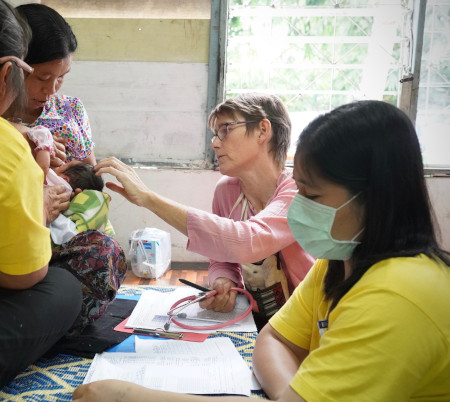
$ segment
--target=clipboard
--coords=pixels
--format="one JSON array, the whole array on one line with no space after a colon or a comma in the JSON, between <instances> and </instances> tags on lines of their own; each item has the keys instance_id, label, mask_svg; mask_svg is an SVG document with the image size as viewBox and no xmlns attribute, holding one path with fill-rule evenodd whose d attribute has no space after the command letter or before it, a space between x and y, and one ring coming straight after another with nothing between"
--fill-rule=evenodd
<instances>
[{"instance_id":1,"label":"clipboard","mask_svg":"<svg viewBox=\"0 0 450 402\"><path fill-rule=\"evenodd\" d=\"M164 331L158 330L137 330L135 333L135 329L131 328L125 328L129 317L128 317L119 324L114 328L115 331L128 333L136 335L148 336L160 339L172 339L185 341L196 342L204 342L210 334L206 333L180 332L175 333L173 332L167 332L172 335L168 336L163 336ZM183 335L179 337L172 334L180 334Z\"/></svg>"}]
</instances>

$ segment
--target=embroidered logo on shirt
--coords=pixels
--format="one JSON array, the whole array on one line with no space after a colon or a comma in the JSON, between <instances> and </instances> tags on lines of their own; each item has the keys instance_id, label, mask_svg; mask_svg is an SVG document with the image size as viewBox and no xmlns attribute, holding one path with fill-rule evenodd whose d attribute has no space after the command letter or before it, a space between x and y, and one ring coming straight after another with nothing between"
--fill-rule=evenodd
<instances>
[{"instance_id":1,"label":"embroidered logo on shirt","mask_svg":"<svg viewBox=\"0 0 450 402\"><path fill-rule=\"evenodd\" d=\"M319 334L322 335L323 335L328 327L328 319L324 319L326 320L319 320L317 323L319 330Z\"/></svg>"}]
</instances>

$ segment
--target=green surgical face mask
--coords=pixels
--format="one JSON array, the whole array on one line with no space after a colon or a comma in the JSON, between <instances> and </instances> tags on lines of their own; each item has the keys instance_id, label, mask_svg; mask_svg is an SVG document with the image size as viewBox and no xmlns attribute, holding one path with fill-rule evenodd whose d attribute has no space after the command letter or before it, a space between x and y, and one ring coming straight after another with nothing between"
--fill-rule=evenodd
<instances>
[{"instance_id":1,"label":"green surgical face mask","mask_svg":"<svg viewBox=\"0 0 450 402\"><path fill-rule=\"evenodd\" d=\"M363 229L359 232L350 240L337 240L332 238L331 231L337 211L353 201L361 193L358 193L338 208L335 208L317 203L299 194L295 196L290 206L287 216L288 224L296 240L305 251L316 258L334 260L346 260L350 259L356 246L361 243L354 240L359 236Z\"/></svg>"}]
</instances>

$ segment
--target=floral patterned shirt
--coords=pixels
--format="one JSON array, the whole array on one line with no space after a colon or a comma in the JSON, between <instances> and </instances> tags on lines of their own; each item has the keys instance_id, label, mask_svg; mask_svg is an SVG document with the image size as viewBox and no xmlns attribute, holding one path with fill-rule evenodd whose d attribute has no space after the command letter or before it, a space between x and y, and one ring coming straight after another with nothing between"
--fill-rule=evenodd
<instances>
[{"instance_id":1,"label":"floral patterned shirt","mask_svg":"<svg viewBox=\"0 0 450 402\"><path fill-rule=\"evenodd\" d=\"M67 161L86 159L92 152L94 148L94 144L91 137L91 130L88 116L83 104L79 98L56 94L46 104L41 114L36 121L31 124L26 125L30 127L43 126L48 128L52 134L60 137L67 138L66 149Z\"/></svg>"}]
</instances>

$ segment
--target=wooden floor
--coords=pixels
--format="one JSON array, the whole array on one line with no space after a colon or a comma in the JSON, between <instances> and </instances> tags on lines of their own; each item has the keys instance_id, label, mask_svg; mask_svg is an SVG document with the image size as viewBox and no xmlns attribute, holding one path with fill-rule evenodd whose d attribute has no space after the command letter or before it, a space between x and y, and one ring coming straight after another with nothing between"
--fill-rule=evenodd
<instances>
[{"instance_id":1,"label":"wooden floor","mask_svg":"<svg viewBox=\"0 0 450 402\"><path fill-rule=\"evenodd\" d=\"M177 279L182 278L198 284L205 287L209 287L208 276L208 270L188 270L178 269L176 270L170 270L166 272L163 276L157 279L148 279L142 278L135 276L131 270L128 270L125 278L123 284L126 285L144 285L167 286L185 286Z\"/></svg>"}]
</instances>

